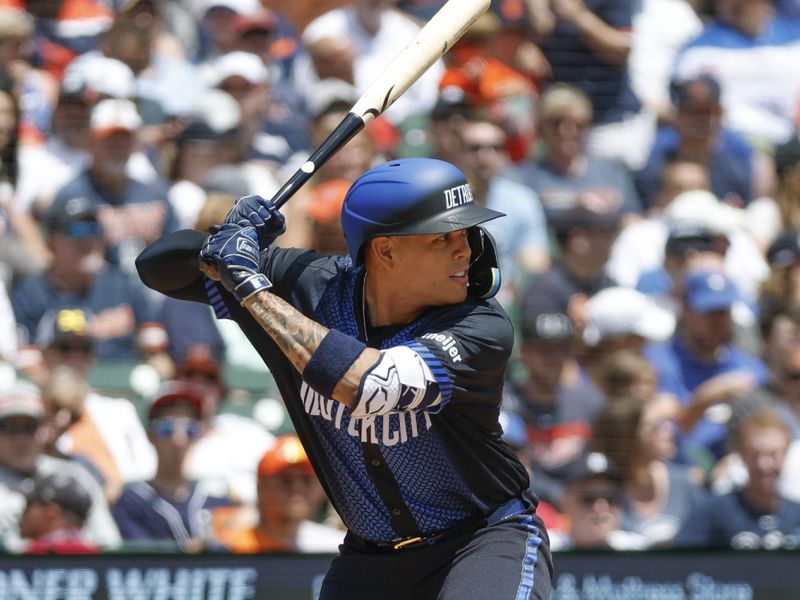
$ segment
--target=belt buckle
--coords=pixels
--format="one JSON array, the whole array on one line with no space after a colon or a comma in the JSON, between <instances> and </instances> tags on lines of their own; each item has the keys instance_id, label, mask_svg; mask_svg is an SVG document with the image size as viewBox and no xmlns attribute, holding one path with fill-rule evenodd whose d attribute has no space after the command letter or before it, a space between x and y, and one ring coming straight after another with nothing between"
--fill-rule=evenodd
<instances>
[{"instance_id":1,"label":"belt buckle","mask_svg":"<svg viewBox=\"0 0 800 600\"><path fill-rule=\"evenodd\" d=\"M424 542L427 538L423 536L416 536L414 537L404 538L400 540L393 543L392 548L398 551L411 546Z\"/></svg>"}]
</instances>

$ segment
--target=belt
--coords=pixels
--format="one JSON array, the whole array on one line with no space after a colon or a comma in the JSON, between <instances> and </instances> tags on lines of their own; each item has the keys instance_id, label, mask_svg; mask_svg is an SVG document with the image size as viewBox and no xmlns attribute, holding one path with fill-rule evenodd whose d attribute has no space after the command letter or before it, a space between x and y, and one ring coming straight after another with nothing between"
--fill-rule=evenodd
<instances>
[{"instance_id":1,"label":"belt","mask_svg":"<svg viewBox=\"0 0 800 600\"><path fill-rule=\"evenodd\" d=\"M444 531L422 536L414 536L394 539L386 542L369 542L351 534L347 534L369 547L385 550L401 551L412 548L432 545L438 542L456 537L467 532L476 530L483 526L491 526L516 515L523 513L527 510L524 502L519 498L515 497L503 503L485 518L466 521Z\"/></svg>"}]
</instances>

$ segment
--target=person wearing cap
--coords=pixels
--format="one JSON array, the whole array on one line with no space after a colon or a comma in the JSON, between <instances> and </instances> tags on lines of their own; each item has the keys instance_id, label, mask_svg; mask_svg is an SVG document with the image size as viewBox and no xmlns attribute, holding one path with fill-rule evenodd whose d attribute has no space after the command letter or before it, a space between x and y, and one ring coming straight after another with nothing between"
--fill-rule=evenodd
<instances>
[{"instance_id":1,"label":"person wearing cap","mask_svg":"<svg viewBox=\"0 0 800 600\"><path fill-rule=\"evenodd\" d=\"M91 372L96 363L97 339L90 328L91 314L80 307L65 307L49 313L45 316L38 341L42 350L44 371L41 386L47 413L47 424L49 432L48 453L81 461L91 467L102 483L107 497L112 500L117 497L123 484L151 476L155 469L155 456L135 407L127 398L110 397L93 388L90 379Z\"/></svg>"},{"instance_id":2,"label":"person wearing cap","mask_svg":"<svg viewBox=\"0 0 800 600\"><path fill-rule=\"evenodd\" d=\"M206 402L202 421L204 432L190 448L184 461L184 472L189 478L200 481L214 481L224 484L230 497L238 503L256 504L256 468L259 457L274 444L274 436L251 417L226 410L223 403L228 395L220 355L215 355L212 349L201 344L190 346L176 366L175 380L199 387L205 392Z\"/></svg>"},{"instance_id":3,"label":"person wearing cap","mask_svg":"<svg viewBox=\"0 0 800 600\"><path fill-rule=\"evenodd\" d=\"M44 272L19 280L12 289L11 302L17 322L23 334L22 343L44 350L52 339L53 321L59 311L73 307L86 311L81 327L91 328L97 343L95 356L99 359L132 359L156 354L165 342L161 326L156 323L155 310L143 287L119 269L107 264L105 260L106 245L96 206L87 197L77 196L52 206L46 214L47 241L53 257L48 269ZM151 338L143 337L148 332L156 334ZM153 323L152 330L148 330L148 323Z\"/></svg>"},{"instance_id":4,"label":"person wearing cap","mask_svg":"<svg viewBox=\"0 0 800 600\"><path fill-rule=\"evenodd\" d=\"M550 262L548 239L544 214L539 199L531 190L511 179L505 172L511 165L508 148L508 135L501 126L487 116L471 115L458 129L461 148L458 162L468 176L477 203L505 213L507 218L490 222L486 227L496 240L499 260L505 279L499 298L507 307L517 301L525 283L548 267Z\"/></svg>"},{"instance_id":5,"label":"person wearing cap","mask_svg":"<svg viewBox=\"0 0 800 600\"><path fill-rule=\"evenodd\" d=\"M774 0L714 0L711 4L714 9L714 17L706 22L702 31L681 50L676 59L672 78L683 82L705 73L713 73L718 76L723 93L721 97L726 123L731 129L744 135L764 148L787 141L796 131L797 98L800 91L800 75L784 67L800 60L800 50L796 43L800 33L800 23L775 14Z\"/></svg>"},{"instance_id":6,"label":"person wearing cap","mask_svg":"<svg viewBox=\"0 0 800 600\"><path fill-rule=\"evenodd\" d=\"M137 147L137 133L143 122L134 102L122 99L105 99L93 106L90 116L88 149L92 162L73 179L62 187L53 199L52 208L57 211L63 209L62 205L75 198L87 198L97 211L97 218L102 224L109 261L126 271L130 271L134 257L147 243L176 228L175 216L168 202L166 181L159 177L149 180L138 179L128 173L127 166Z\"/></svg>"},{"instance_id":7,"label":"person wearing cap","mask_svg":"<svg viewBox=\"0 0 800 600\"><path fill-rule=\"evenodd\" d=\"M549 222L570 210L583 205L608 212L636 215L642 212L641 203L630 177L623 164L614 159L597 157L589 153L586 146L586 134L593 121L594 109L589 97L577 87L564 83L554 83L546 88L538 100L536 120L540 139L540 152L520 163L518 172L522 182L538 194Z\"/></svg>"},{"instance_id":8,"label":"person wearing cap","mask_svg":"<svg viewBox=\"0 0 800 600\"><path fill-rule=\"evenodd\" d=\"M86 541L107 548L116 547L120 541L119 533L109 510L108 504L101 487L87 469L77 461L49 456L43 452L46 440L45 421L45 408L38 390L35 386L24 382L19 382L9 388L0 390L0 537L7 548L22 549L19 525L26 503L26 495L35 479L57 474L74 479L90 496L91 504L83 529Z\"/></svg>"},{"instance_id":9,"label":"person wearing cap","mask_svg":"<svg viewBox=\"0 0 800 600\"><path fill-rule=\"evenodd\" d=\"M286 434L278 438L273 446L260 459L257 470L257 523L253 525L244 525L248 520L241 509L216 509L213 516L217 538L221 545L234 553L299 552L335 553L344 535L343 531L318 523L313 519L325 502L324 493L316 477L303 447L296 435Z\"/></svg>"},{"instance_id":10,"label":"person wearing cap","mask_svg":"<svg viewBox=\"0 0 800 600\"><path fill-rule=\"evenodd\" d=\"M521 417L525 425L526 442L521 452L527 466L533 473L532 490L542 499L553 505L559 504L563 491L563 484L550 473L574 459L585 447L590 435L590 422L604 401L602 393L581 371L576 359L576 336L573 322L566 313L556 308L544 304L536 307L528 306L522 317L518 354L523 373L519 379L511 378L504 387L503 406L505 410Z\"/></svg>"},{"instance_id":11,"label":"person wearing cap","mask_svg":"<svg viewBox=\"0 0 800 600\"><path fill-rule=\"evenodd\" d=\"M183 469L185 458L191 447L202 435L206 398L203 389L187 383L174 381L165 383L159 391L148 399L146 410L146 425L149 438L155 449L157 460L156 472L151 479L127 484L111 509L125 542L147 545L152 542L167 542L184 551L197 551L214 545L210 529L210 512L213 508L230 504L224 492L215 494L210 486L187 479Z\"/></svg>"},{"instance_id":12,"label":"person wearing cap","mask_svg":"<svg viewBox=\"0 0 800 600\"><path fill-rule=\"evenodd\" d=\"M584 349L581 355L581 362L587 373L597 385L601 384L604 359L615 351L628 350L641 353L646 344L666 341L673 335L676 325L675 316L667 309L659 306L651 299L641 292L630 288L615 286L601 290L589 298L586 307L586 324L582 334Z\"/></svg>"},{"instance_id":13,"label":"person wearing cap","mask_svg":"<svg viewBox=\"0 0 800 600\"><path fill-rule=\"evenodd\" d=\"M645 207L652 206L660 174L668 160L677 158L695 161L708 167L713 193L726 202L739 207L748 205L751 200L765 194L766 188L757 189L756 162L758 158L756 151L744 136L724 126L720 83L709 74L702 74L687 80L673 82L671 92L676 112L674 122L659 127L646 164L636 175L636 185Z\"/></svg>"},{"instance_id":14,"label":"person wearing cap","mask_svg":"<svg viewBox=\"0 0 800 600\"><path fill-rule=\"evenodd\" d=\"M549 304L570 315L579 331L585 324L585 305L588 298L602 289L616 285L615 281L606 274L605 268L614 241L620 230L621 214L616 210L601 206L591 207L579 206L565 211L556 219L548 219L554 234L559 252L552 265L527 285L523 292L520 303L522 316L531 309L525 307Z\"/></svg>"},{"instance_id":15,"label":"person wearing cap","mask_svg":"<svg viewBox=\"0 0 800 600\"><path fill-rule=\"evenodd\" d=\"M747 473L745 482L730 492L709 497L706 502L695 508L674 540L674 546L680 548L731 548L739 550L767 549L771 550L795 547L800 531L800 501L788 499L781 490L780 483L782 475L793 475L784 472L789 465L787 459L792 438L789 429L779 414L770 407L756 404L734 424L732 431L732 445ZM798 475L796 461L793 483L795 490Z\"/></svg>"},{"instance_id":16,"label":"person wearing cap","mask_svg":"<svg viewBox=\"0 0 800 600\"><path fill-rule=\"evenodd\" d=\"M620 529L645 537L644 547L662 547L669 544L695 507L702 503L707 494L702 484L702 473L699 468L678 462L675 435L677 425L674 420L674 404L664 399L644 400L631 395L609 399L593 420L590 449L603 454L616 468L622 481L622 496L621 500L622 518Z\"/></svg>"},{"instance_id":17,"label":"person wearing cap","mask_svg":"<svg viewBox=\"0 0 800 600\"><path fill-rule=\"evenodd\" d=\"M233 97L238 104L240 115L237 138L238 142L239 159L243 164L243 171L251 189L268 194L279 187L275 177L285 162L296 152L309 150L309 142L306 116L295 106L279 105L280 100L273 93L270 72L259 57L248 52L236 50L220 56L206 65L205 76L207 84L210 88L224 92Z\"/></svg>"},{"instance_id":18,"label":"person wearing cap","mask_svg":"<svg viewBox=\"0 0 800 600\"><path fill-rule=\"evenodd\" d=\"M729 412L728 402L733 398L765 382L769 375L768 369L760 358L737 347L733 338L733 310L741 297L734 283L720 270L692 269L687 272L679 286L682 309L675 335L665 344L652 345L645 349L645 355L655 367L659 378L660 390L674 395L683 406L681 425L691 448L713 462L724 454Z\"/></svg>"},{"instance_id":19,"label":"person wearing cap","mask_svg":"<svg viewBox=\"0 0 800 600\"><path fill-rule=\"evenodd\" d=\"M169 295L211 303L218 317L232 316L255 346L269 368L315 472L348 531L322 585L320 598L460 598L468 595L497 598L549 598L551 563L546 534L538 517L527 471L501 436L499 417L504 374L514 343L512 324L493 296L499 285L493 240L480 225L503 214L476 204L464 174L451 164L435 159L409 157L375 166L355 180L345 198L340 216L348 248L347 256L323 256L309 250L277 248L272 243L284 230L284 220L272 202L256 196L241 198L217 233L179 232L151 246L138 259L140 275L148 285ZM221 270L219 283L196 272L198 249L202 259Z\"/></svg>"},{"instance_id":20,"label":"person wearing cap","mask_svg":"<svg viewBox=\"0 0 800 600\"><path fill-rule=\"evenodd\" d=\"M568 525L566 531L560 531L552 537L552 545L555 551L577 550L642 550L648 545L644 535L622 529L624 494L623 477L603 453L586 451L569 463L563 466L559 473L565 487L559 508Z\"/></svg>"},{"instance_id":21,"label":"person wearing cap","mask_svg":"<svg viewBox=\"0 0 800 600\"><path fill-rule=\"evenodd\" d=\"M20 535L28 541L23 551L27 554L90 554L100 552L99 547L86 541L82 530L91 508L92 500L89 494L78 481L68 475L60 474L54 474L34 479L31 490L26 494L26 505L20 520Z\"/></svg>"}]
</instances>

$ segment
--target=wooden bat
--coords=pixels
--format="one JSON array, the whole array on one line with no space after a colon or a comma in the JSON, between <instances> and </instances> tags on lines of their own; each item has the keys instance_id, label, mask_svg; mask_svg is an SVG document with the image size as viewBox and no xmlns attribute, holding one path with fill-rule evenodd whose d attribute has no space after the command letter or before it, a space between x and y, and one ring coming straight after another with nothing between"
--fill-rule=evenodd
<instances>
[{"instance_id":1,"label":"wooden bat","mask_svg":"<svg viewBox=\"0 0 800 600\"><path fill-rule=\"evenodd\" d=\"M489 7L491 0L449 0L420 30L411 42L394 57L332 132L275 194L271 200L278 209L297 192L325 162L368 124L388 108L438 59L446 53L453 45ZM215 265L205 262L201 266L209 277L218 279Z\"/></svg>"}]
</instances>

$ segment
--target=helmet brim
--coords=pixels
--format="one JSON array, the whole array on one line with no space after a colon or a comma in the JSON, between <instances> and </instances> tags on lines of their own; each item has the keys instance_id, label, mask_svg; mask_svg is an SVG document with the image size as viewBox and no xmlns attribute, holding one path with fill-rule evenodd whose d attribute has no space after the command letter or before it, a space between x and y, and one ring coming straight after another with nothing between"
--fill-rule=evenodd
<instances>
[{"instance_id":1,"label":"helmet brim","mask_svg":"<svg viewBox=\"0 0 800 600\"><path fill-rule=\"evenodd\" d=\"M445 233L468 228L506 215L504 213L483 207L471 202L456 209L435 215L423 220L406 225L400 225L389 228L393 231L377 235L421 235Z\"/></svg>"}]
</instances>

